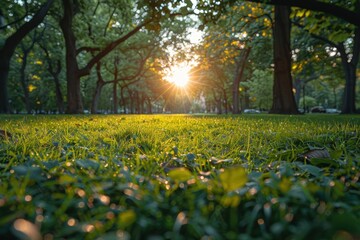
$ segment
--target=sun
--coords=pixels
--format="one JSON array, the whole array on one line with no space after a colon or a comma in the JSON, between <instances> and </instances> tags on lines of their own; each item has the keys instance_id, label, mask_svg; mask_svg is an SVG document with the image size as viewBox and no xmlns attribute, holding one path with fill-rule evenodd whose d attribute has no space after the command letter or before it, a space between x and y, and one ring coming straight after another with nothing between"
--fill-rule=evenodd
<instances>
[{"instance_id":1,"label":"sun","mask_svg":"<svg viewBox=\"0 0 360 240\"><path fill-rule=\"evenodd\" d=\"M171 82L177 86L178 87L185 88L189 81L189 75L190 67L186 65L182 64L181 64L173 67L171 67L171 70L168 75L167 73L166 80L170 82Z\"/></svg>"}]
</instances>

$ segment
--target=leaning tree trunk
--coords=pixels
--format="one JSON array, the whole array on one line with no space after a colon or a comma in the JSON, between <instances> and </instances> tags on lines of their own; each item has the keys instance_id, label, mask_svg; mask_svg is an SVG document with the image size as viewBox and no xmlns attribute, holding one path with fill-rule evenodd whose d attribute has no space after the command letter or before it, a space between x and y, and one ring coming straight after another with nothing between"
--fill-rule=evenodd
<instances>
[{"instance_id":1,"label":"leaning tree trunk","mask_svg":"<svg viewBox=\"0 0 360 240\"><path fill-rule=\"evenodd\" d=\"M233 106L232 113L235 114L239 114L240 112L240 108L239 93L239 89L240 83L242 79L243 74L246 64L251 48L246 48L242 54L241 59L237 62L236 67L235 77L233 83L232 89L233 95Z\"/></svg>"},{"instance_id":2,"label":"leaning tree trunk","mask_svg":"<svg viewBox=\"0 0 360 240\"><path fill-rule=\"evenodd\" d=\"M291 72L291 60L290 37L290 21L289 17L290 13L290 8L286 6L275 6L275 25L273 30L274 52L274 63L275 67L274 72L273 99L273 103L272 108L270 112L280 114L298 114L297 106L295 100L293 93L293 86Z\"/></svg>"}]
</instances>

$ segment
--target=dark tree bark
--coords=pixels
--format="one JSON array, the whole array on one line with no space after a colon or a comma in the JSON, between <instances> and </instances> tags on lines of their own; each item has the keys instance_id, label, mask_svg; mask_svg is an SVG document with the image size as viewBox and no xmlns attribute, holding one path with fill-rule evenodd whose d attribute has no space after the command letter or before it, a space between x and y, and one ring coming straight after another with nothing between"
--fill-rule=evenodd
<instances>
[{"instance_id":1,"label":"dark tree bark","mask_svg":"<svg viewBox=\"0 0 360 240\"><path fill-rule=\"evenodd\" d=\"M273 104L272 108L270 112L280 114L298 114L297 106L295 100L292 89L293 87L291 72L291 60L290 37L290 21L289 17L290 13L290 8L286 6L275 6L275 21L273 38L274 44L274 63L275 67L274 72L273 99Z\"/></svg>"},{"instance_id":2,"label":"dark tree bark","mask_svg":"<svg viewBox=\"0 0 360 240\"><path fill-rule=\"evenodd\" d=\"M7 83L10 66L10 61L13 54L16 48L21 41L24 37L41 23L47 14L54 0L48 0L35 14L30 21L24 23L16 32L6 39L4 46L0 50L0 113L9 113L9 103L7 87Z\"/></svg>"},{"instance_id":3,"label":"dark tree bark","mask_svg":"<svg viewBox=\"0 0 360 240\"><path fill-rule=\"evenodd\" d=\"M243 51L239 61L237 61L236 68L235 77L233 83L232 92L233 90L233 109L232 113L234 114L238 114L240 113L240 109L239 92L239 86L243 76L243 74L246 64L248 58L251 50L251 48L248 48Z\"/></svg>"},{"instance_id":4,"label":"dark tree bark","mask_svg":"<svg viewBox=\"0 0 360 240\"><path fill-rule=\"evenodd\" d=\"M76 58L77 54L76 43L76 39L72 27L73 17L75 16L76 12L75 13L76 6L73 0L63 0L63 4L64 12L63 17L60 21L60 26L62 30L65 42L66 49L66 69L67 91L67 108L66 112L72 114L83 113L83 107L81 95L80 82L80 73L78 63Z\"/></svg>"}]
</instances>

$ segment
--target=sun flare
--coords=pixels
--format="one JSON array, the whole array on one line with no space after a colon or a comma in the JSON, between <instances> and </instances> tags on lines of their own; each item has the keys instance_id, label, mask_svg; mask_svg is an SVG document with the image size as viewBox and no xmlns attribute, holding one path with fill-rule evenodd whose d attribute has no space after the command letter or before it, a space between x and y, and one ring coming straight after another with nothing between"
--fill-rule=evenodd
<instances>
[{"instance_id":1,"label":"sun flare","mask_svg":"<svg viewBox=\"0 0 360 240\"><path fill-rule=\"evenodd\" d=\"M174 83L177 87L186 87L189 81L189 75L190 67L186 65L179 65L171 68L171 70L169 74L167 74L166 79L170 82Z\"/></svg>"}]
</instances>

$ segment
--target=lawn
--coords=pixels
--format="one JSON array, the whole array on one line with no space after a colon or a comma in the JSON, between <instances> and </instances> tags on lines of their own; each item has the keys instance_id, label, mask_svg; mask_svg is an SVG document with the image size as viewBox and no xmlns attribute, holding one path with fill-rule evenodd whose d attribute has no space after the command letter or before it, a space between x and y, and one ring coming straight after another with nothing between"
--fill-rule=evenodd
<instances>
[{"instance_id":1,"label":"lawn","mask_svg":"<svg viewBox=\"0 0 360 240\"><path fill-rule=\"evenodd\" d=\"M0 239L149 239L155 240L168 239L360 239L360 116L326 115L287 116L265 115L216 116L212 115L149 115L17 116L1 115L0 121L0 155Z\"/></svg>"}]
</instances>

